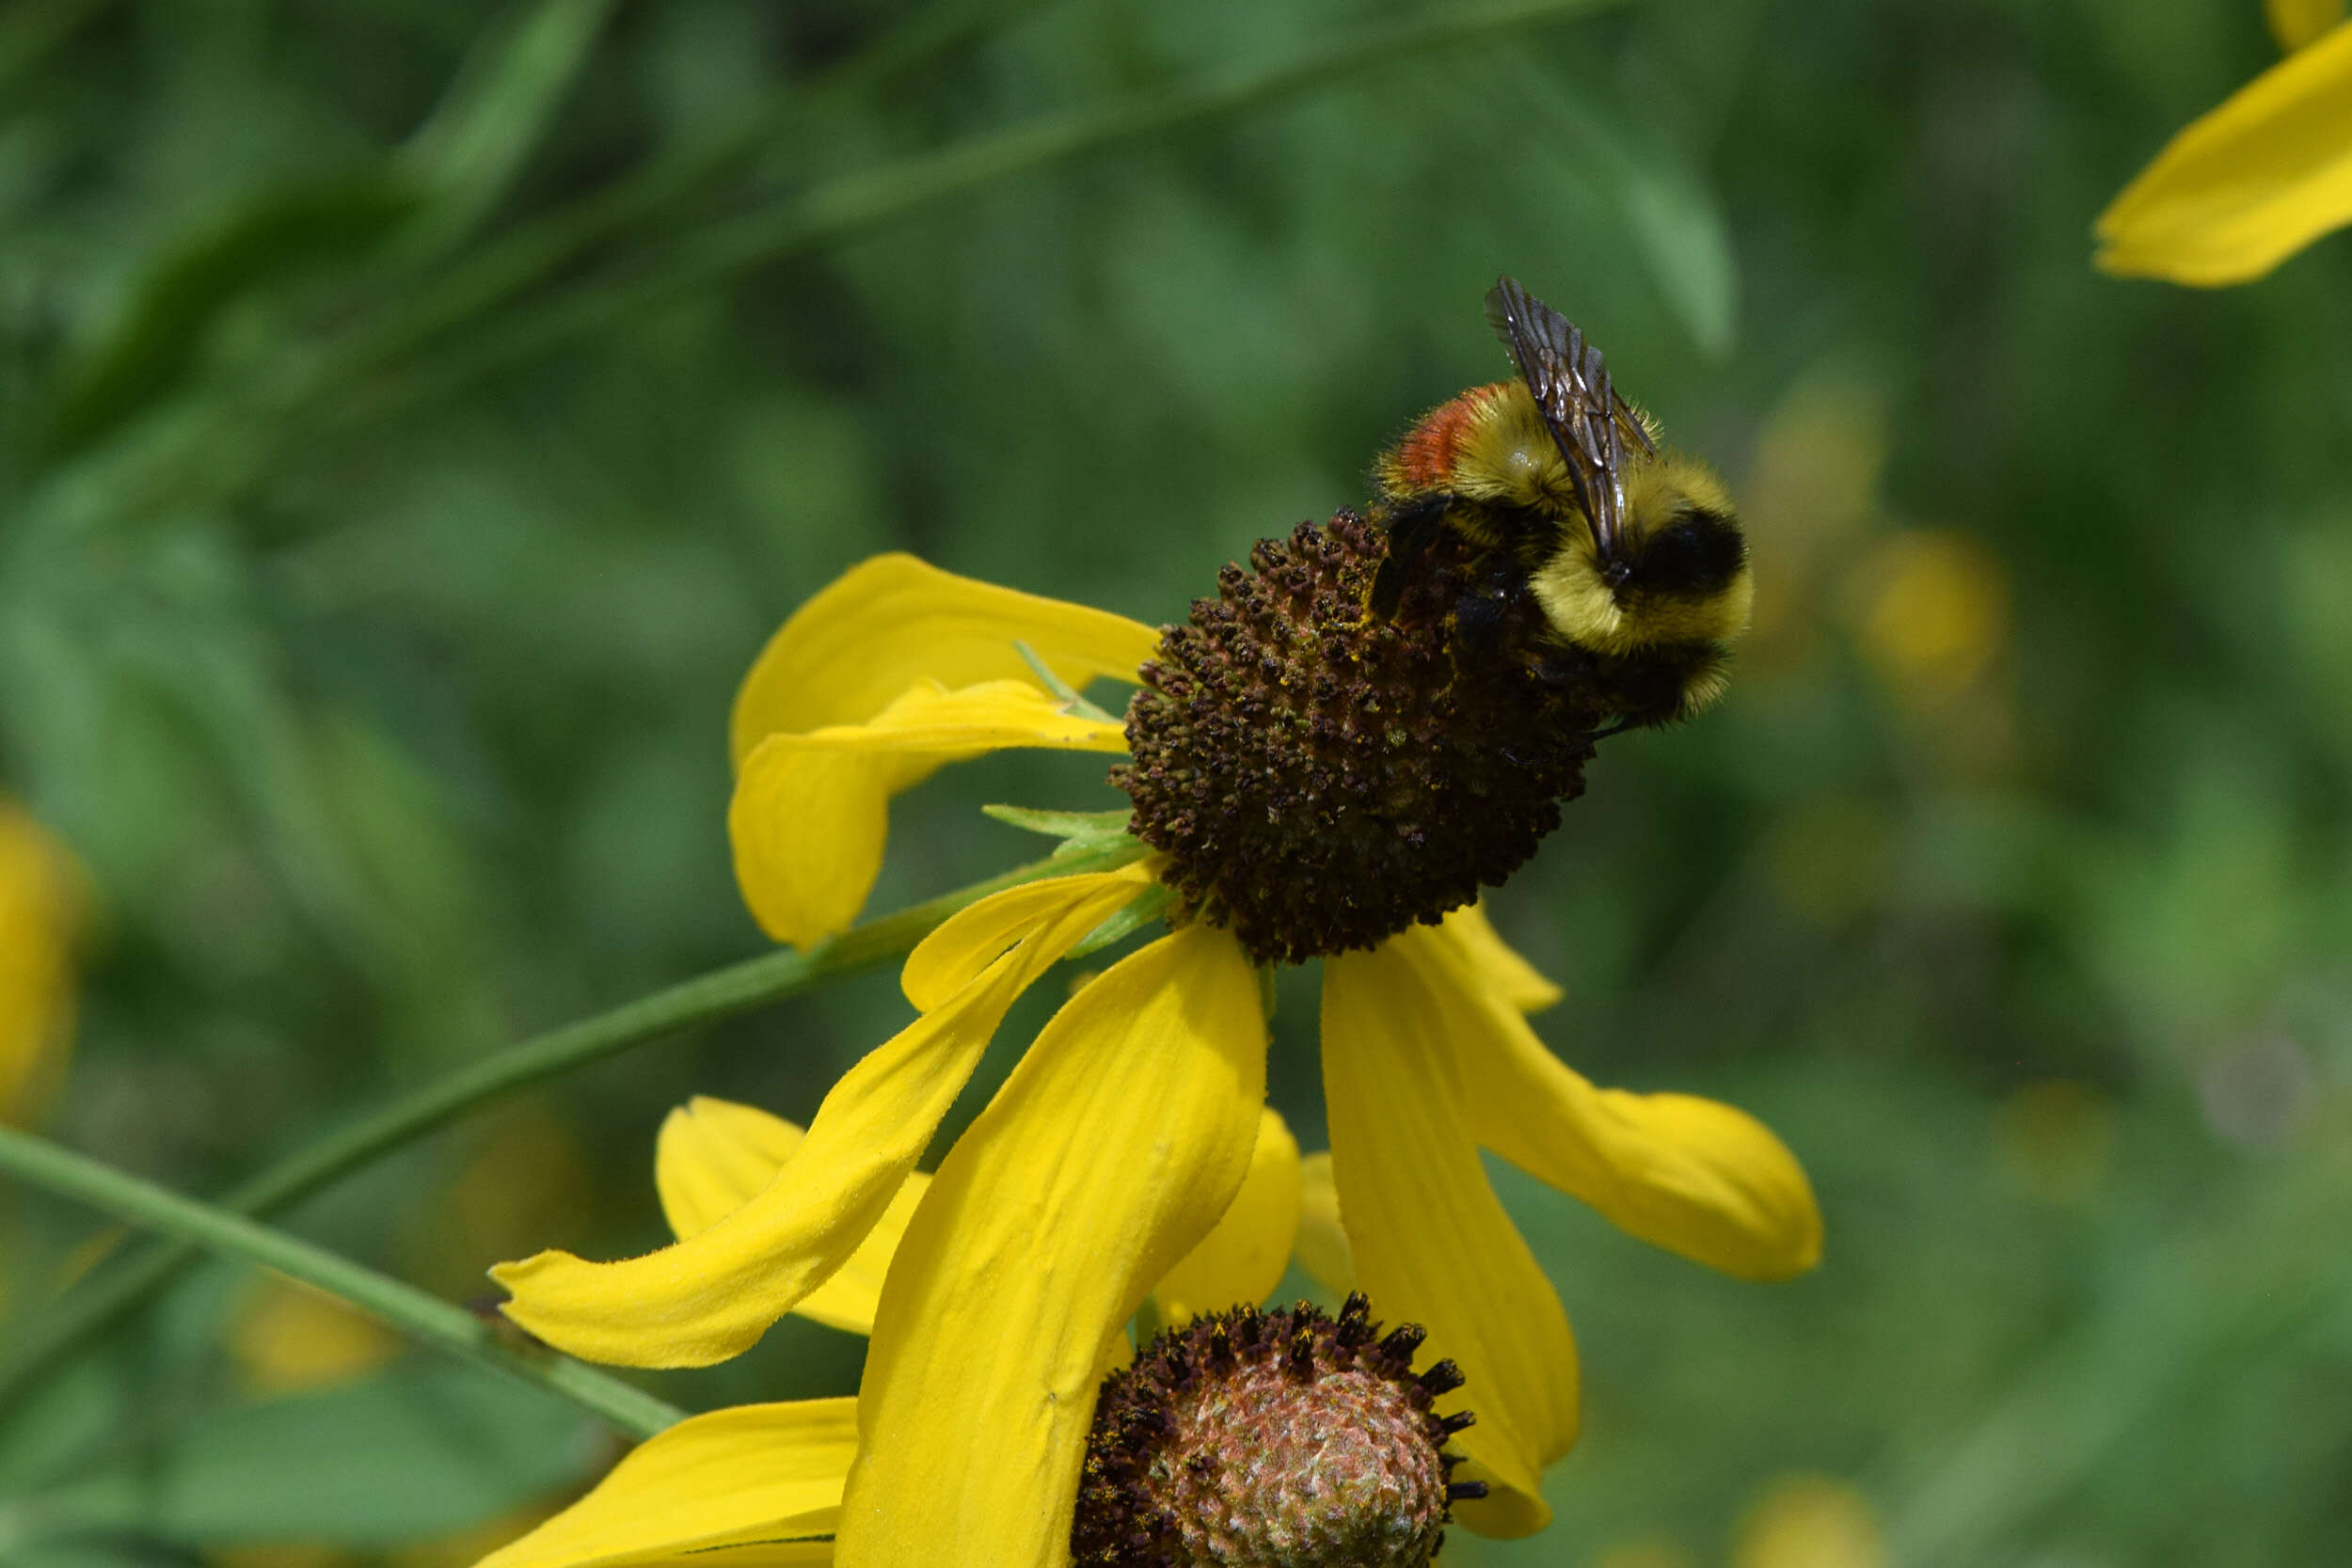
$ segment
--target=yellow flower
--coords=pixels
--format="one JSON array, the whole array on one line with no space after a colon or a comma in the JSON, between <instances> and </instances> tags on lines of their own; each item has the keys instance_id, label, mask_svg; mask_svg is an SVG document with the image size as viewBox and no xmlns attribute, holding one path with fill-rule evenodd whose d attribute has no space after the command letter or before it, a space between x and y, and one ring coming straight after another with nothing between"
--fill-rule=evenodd
<instances>
[{"instance_id":1,"label":"yellow flower","mask_svg":"<svg viewBox=\"0 0 2352 1568\"><path fill-rule=\"evenodd\" d=\"M2114 274L2153 277L2196 286L2220 286L2257 278L2318 237L2352 221L2352 25L2344 23L2342 0L2269 0L2270 23L2288 56L2181 132L2097 219L2098 266Z\"/></svg>"},{"instance_id":2,"label":"yellow flower","mask_svg":"<svg viewBox=\"0 0 2352 1568\"><path fill-rule=\"evenodd\" d=\"M844 1490L858 1446L857 1401L841 1398L727 1408L694 1417L655 1436L628 1455L586 1497L483 1560L479 1568L587 1568L656 1561L728 1547L750 1548L710 1561L832 1562ZM664 1212L681 1242L704 1233L759 1197L807 1144L802 1128L754 1107L699 1097L669 1116L657 1141L656 1180ZM1260 1301L1279 1282L1297 1212L1300 1165L1295 1142L1278 1114L1262 1112L1243 1191L1201 1244L1164 1275L1158 1291L1163 1317L1188 1317L1170 1293L1218 1304ZM932 1178L916 1172L907 1177L847 1264L791 1310L852 1333L871 1333L883 1278ZM1131 1353L1123 1333L1104 1341L1094 1379ZM959 1373L963 1382L993 1375L993 1367ZM1032 1498L1013 1498L1008 1505L1025 1511L1038 1506ZM981 1560L945 1556L902 1560Z\"/></svg>"},{"instance_id":3,"label":"yellow flower","mask_svg":"<svg viewBox=\"0 0 2352 1568\"><path fill-rule=\"evenodd\" d=\"M60 1073L72 1014L71 946L79 920L78 880L63 850L24 814L0 800L0 1122L20 1123L31 1120L39 1112Z\"/></svg>"},{"instance_id":4,"label":"yellow flower","mask_svg":"<svg viewBox=\"0 0 2352 1568\"><path fill-rule=\"evenodd\" d=\"M1888 1556L1875 1510L1851 1485L1831 1477L1792 1474L1777 1478L1747 1512L1739 1528L1732 1560L1734 1568L1883 1568Z\"/></svg>"},{"instance_id":5,"label":"yellow flower","mask_svg":"<svg viewBox=\"0 0 2352 1568\"><path fill-rule=\"evenodd\" d=\"M247 1388L257 1393L286 1393L325 1387L354 1380L389 1361L402 1348L399 1338L376 1321L351 1308L337 1298L276 1275L265 1275L242 1305L225 1337Z\"/></svg>"},{"instance_id":6,"label":"yellow flower","mask_svg":"<svg viewBox=\"0 0 2352 1568\"><path fill-rule=\"evenodd\" d=\"M1143 947L1080 990L1045 1027L915 1204L877 1308L837 1550L844 1564L1061 1561L1095 1386L1119 1326L1234 1205L1256 1144L1266 1040L1253 961L1232 932L1202 917ZM1462 1523L1486 1534L1526 1534L1549 1521L1537 1478L1577 1435L1578 1364L1563 1307L1486 1180L1482 1147L1593 1206L1629 1232L1744 1278L1786 1278L1817 1261L1820 1219L1802 1168L1768 1130L1737 1109L1696 1098L1597 1088L1554 1058L1521 1016L1558 996L1470 907L1325 961L1322 1036L1335 1202L1358 1281L1388 1315L1421 1323L1467 1377L1478 1423L1457 1440L1490 1496L1460 1507ZM735 710L738 789L729 818L746 901L772 935L803 944L842 929L855 917L881 861L888 797L946 761L1017 744L1119 752L1124 731L1066 695L1096 675L1136 676L1159 635L1123 619L973 582L894 555L859 566L796 614L760 656ZM845 1265L888 1210L1011 1001L1043 971L1154 886L1161 862L1030 883L976 904L943 926L908 958L901 987L921 1016L842 1077L773 1180L711 1227L644 1258L598 1265L555 1251L499 1268L511 1317L553 1344L589 1358L642 1366L704 1365L739 1353Z\"/></svg>"}]
</instances>

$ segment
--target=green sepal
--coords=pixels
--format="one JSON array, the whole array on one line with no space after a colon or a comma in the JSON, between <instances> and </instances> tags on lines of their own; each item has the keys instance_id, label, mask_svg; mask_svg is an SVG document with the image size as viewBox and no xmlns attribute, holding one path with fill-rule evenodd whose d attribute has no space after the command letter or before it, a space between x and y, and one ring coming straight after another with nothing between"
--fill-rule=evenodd
<instances>
[{"instance_id":1,"label":"green sepal","mask_svg":"<svg viewBox=\"0 0 2352 1568\"><path fill-rule=\"evenodd\" d=\"M1105 723L1116 723L1120 721L1115 716L1089 701L1076 689L1062 679L1028 643L1016 640L1012 645L1021 657L1029 665L1046 689L1060 701L1067 711L1078 717Z\"/></svg>"},{"instance_id":2,"label":"green sepal","mask_svg":"<svg viewBox=\"0 0 2352 1568\"><path fill-rule=\"evenodd\" d=\"M1068 957L1072 958L1083 958L1104 948L1162 916L1174 896L1170 889L1154 882L1142 890L1134 900L1105 920L1071 950Z\"/></svg>"},{"instance_id":3,"label":"green sepal","mask_svg":"<svg viewBox=\"0 0 2352 1568\"><path fill-rule=\"evenodd\" d=\"M981 808L986 816L1028 832L1069 840L1101 839L1126 832L1132 813L1125 809L1096 812L1037 810L1004 804L988 804Z\"/></svg>"}]
</instances>

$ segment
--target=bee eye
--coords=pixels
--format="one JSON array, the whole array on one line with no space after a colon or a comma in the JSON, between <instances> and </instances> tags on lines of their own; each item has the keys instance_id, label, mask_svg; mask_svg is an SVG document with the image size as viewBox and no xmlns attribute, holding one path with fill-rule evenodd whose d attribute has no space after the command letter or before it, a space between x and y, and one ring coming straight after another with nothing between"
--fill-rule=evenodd
<instances>
[{"instance_id":1,"label":"bee eye","mask_svg":"<svg viewBox=\"0 0 2352 1568\"><path fill-rule=\"evenodd\" d=\"M1642 591L1672 596L1698 598L1719 591L1734 579L1745 562L1744 539L1732 518L1712 512L1692 512L1650 536L1638 550L1631 576Z\"/></svg>"}]
</instances>

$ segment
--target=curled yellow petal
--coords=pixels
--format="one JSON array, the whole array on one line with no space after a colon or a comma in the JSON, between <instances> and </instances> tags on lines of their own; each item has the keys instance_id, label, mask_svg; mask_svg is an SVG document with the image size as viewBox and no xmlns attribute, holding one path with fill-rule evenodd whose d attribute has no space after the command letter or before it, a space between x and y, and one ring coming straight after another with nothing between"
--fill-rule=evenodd
<instances>
[{"instance_id":1,"label":"curled yellow petal","mask_svg":"<svg viewBox=\"0 0 2352 1568\"><path fill-rule=\"evenodd\" d=\"M2265 16L2273 35L2282 52L2291 53L2312 44L2346 19L2345 0L2265 0Z\"/></svg>"},{"instance_id":2,"label":"curled yellow petal","mask_svg":"<svg viewBox=\"0 0 2352 1568\"><path fill-rule=\"evenodd\" d=\"M65 853L28 816L0 801L0 1123L28 1121L38 1113L59 1075L72 1012L71 949L80 920L80 880Z\"/></svg>"},{"instance_id":3,"label":"curled yellow petal","mask_svg":"<svg viewBox=\"0 0 2352 1568\"><path fill-rule=\"evenodd\" d=\"M1549 979L1496 932L1480 901L1460 908L1446 916L1440 928L1454 941L1460 954L1487 985L1524 1013L1537 1013L1557 1004L1565 995L1560 986Z\"/></svg>"},{"instance_id":4,"label":"curled yellow petal","mask_svg":"<svg viewBox=\"0 0 2352 1568\"><path fill-rule=\"evenodd\" d=\"M1550 1515L1539 1491L1541 1467L1567 1450L1578 1432L1578 1362L1565 1310L1488 1182L1470 1127L1463 1078L1453 1057L1453 997L1416 958L1443 940L1420 927L1417 945L1397 937L1369 954L1348 953L1326 960L1321 1033L1334 1185L1359 1282L1383 1321L1421 1323L1428 1331L1424 1357L1454 1359L1468 1381L1450 1404L1474 1409L1477 1423L1454 1440L1491 1489L1487 1498L1456 1506L1465 1526L1485 1535L1522 1535L1542 1528Z\"/></svg>"},{"instance_id":5,"label":"curled yellow petal","mask_svg":"<svg viewBox=\"0 0 2352 1568\"><path fill-rule=\"evenodd\" d=\"M1193 1247L1229 1206L1249 1164L1263 1094L1264 1034L1254 972L1230 935L1200 923L1140 949L1079 991L1043 1030L999 1093L948 1154L903 1243L876 1327L860 1396L862 1448L848 1487L835 1553L843 1568L895 1568L931 1563L1045 1564L1063 1563L1097 1385L1120 1329L1152 1282Z\"/></svg>"},{"instance_id":6,"label":"curled yellow petal","mask_svg":"<svg viewBox=\"0 0 2352 1568\"><path fill-rule=\"evenodd\" d=\"M1057 906L1064 895L1055 891L1058 879L1047 879L1008 890L971 907L932 933L907 958L901 969L901 991L918 1010L929 1011L954 996L1014 942L1040 909ZM1132 895L1138 894L1152 881L1147 863L1142 863L1098 875L1128 886Z\"/></svg>"},{"instance_id":7,"label":"curled yellow petal","mask_svg":"<svg viewBox=\"0 0 2352 1568\"><path fill-rule=\"evenodd\" d=\"M1758 1120L1729 1105L1689 1095L1600 1089L1559 1061L1521 1019L1443 939L1417 929L1393 941L1447 996L1477 1141L1528 1173L1586 1202L1629 1234L1740 1277L1769 1280L1789 1277L1818 1263L1822 1243L1821 1217L1809 1182L1793 1154Z\"/></svg>"},{"instance_id":8,"label":"curled yellow petal","mask_svg":"<svg viewBox=\"0 0 2352 1568\"><path fill-rule=\"evenodd\" d=\"M761 1543L760 1561L829 1561L844 1481L856 1447L855 1400L843 1398L724 1408L690 1418L663 1431L629 1452L585 1497L477 1564L477 1568L610 1568L667 1561L685 1554ZM694 1560L733 1563L751 1560L739 1550Z\"/></svg>"},{"instance_id":9,"label":"curled yellow petal","mask_svg":"<svg viewBox=\"0 0 2352 1568\"><path fill-rule=\"evenodd\" d=\"M2258 277L2318 236L2352 221L2352 25L2341 25L2279 62L2217 107L2185 128L2121 194L2097 221L2097 264L2106 271L2202 286L2225 285Z\"/></svg>"},{"instance_id":10,"label":"curled yellow petal","mask_svg":"<svg viewBox=\"0 0 2352 1568\"><path fill-rule=\"evenodd\" d=\"M998 899L1015 901L1027 914L1007 949L953 997L856 1063L827 1094L801 1144L756 1196L687 1239L644 1257L594 1264L553 1249L491 1271L513 1295L503 1308L515 1322L558 1348L592 1360L636 1366L703 1366L740 1354L773 1323L843 1266L882 1218L1008 1008L1034 979L1134 894L1134 881L1114 875L1086 875L1021 887L975 905L943 926L940 940L959 942L958 922L1000 926Z\"/></svg>"},{"instance_id":11,"label":"curled yellow petal","mask_svg":"<svg viewBox=\"0 0 2352 1568\"><path fill-rule=\"evenodd\" d=\"M854 921L882 863L889 800L943 764L1013 746L1119 752L1125 745L1122 726L1073 714L1037 686L1002 679L953 690L926 680L903 691L867 722L767 736L741 762L727 818L737 874L746 903L764 929L778 941L804 946L842 930Z\"/></svg>"},{"instance_id":12,"label":"curled yellow petal","mask_svg":"<svg viewBox=\"0 0 2352 1568\"><path fill-rule=\"evenodd\" d=\"M668 1114L657 1137L655 1170L658 1196L673 1234L683 1241L703 1231L759 1194L803 1143L805 1132L797 1124L752 1106L698 1095Z\"/></svg>"},{"instance_id":13,"label":"curled yellow petal","mask_svg":"<svg viewBox=\"0 0 2352 1568\"><path fill-rule=\"evenodd\" d=\"M1341 1216L1329 1152L1324 1151L1304 1156L1301 1161L1301 1199L1294 1251L1302 1269L1325 1289L1341 1297L1358 1288L1352 1254Z\"/></svg>"},{"instance_id":14,"label":"curled yellow petal","mask_svg":"<svg viewBox=\"0 0 2352 1568\"><path fill-rule=\"evenodd\" d=\"M1160 1280L1154 1291L1164 1319L1172 1326L1180 1326L1200 1313L1262 1303L1280 1281L1289 1262L1301 1210L1300 1158L1296 1141L1280 1115L1269 1107L1263 1109L1249 1166L1239 1192L1211 1231Z\"/></svg>"},{"instance_id":15,"label":"curled yellow petal","mask_svg":"<svg viewBox=\"0 0 2352 1568\"><path fill-rule=\"evenodd\" d=\"M1136 669L1156 651L1156 630L1115 614L961 578L901 553L870 559L842 576L796 611L758 656L739 692L731 718L731 753L739 767L765 736L865 722L912 687L929 680L955 687L1002 679L1029 680L1033 673L1014 645L1025 642L1065 684L1081 689L1099 675L1134 680Z\"/></svg>"},{"instance_id":16,"label":"curled yellow petal","mask_svg":"<svg viewBox=\"0 0 2352 1568\"><path fill-rule=\"evenodd\" d=\"M656 1145L656 1180L662 1208L675 1234L682 1240L694 1236L759 1196L803 1141L799 1125L755 1107L710 1097L696 1097L666 1117ZM930 1180L918 1171L909 1176L871 1231L841 1268L791 1308L791 1312L851 1333L869 1334L882 1280L903 1232Z\"/></svg>"}]
</instances>

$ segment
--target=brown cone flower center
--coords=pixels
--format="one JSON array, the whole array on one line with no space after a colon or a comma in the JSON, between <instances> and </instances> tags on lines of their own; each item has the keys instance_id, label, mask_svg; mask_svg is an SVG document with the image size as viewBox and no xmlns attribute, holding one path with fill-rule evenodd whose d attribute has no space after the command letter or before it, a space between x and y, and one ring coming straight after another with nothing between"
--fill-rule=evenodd
<instances>
[{"instance_id":1,"label":"brown cone flower center","mask_svg":"<svg viewBox=\"0 0 2352 1568\"><path fill-rule=\"evenodd\" d=\"M1367 948L1416 923L1434 923L1522 864L1560 819L1560 802L1581 794L1597 717L1568 689L1535 678L1528 654L1543 632L1533 602L1479 599L1474 564L1453 540L1440 541L1391 615L1374 616L1365 605L1387 544L1380 529L1344 511L1325 530L1303 524L1285 541L1261 542L1247 571L1230 564L1220 575L1218 597L1195 601L1188 625L1168 627L1128 712L1129 760L1110 775L1134 801L1133 832L1171 858L1162 879L1179 895L1179 918L1200 917L1229 927L1259 963ZM1492 620L1465 634L1459 611L1465 603L1492 608Z\"/></svg>"},{"instance_id":2,"label":"brown cone flower center","mask_svg":"<svg viewBox=\"0 0 2352 1568\"><path fill-rule=\"evenodd\" d=\"M1452 1362L1439 1361L1416 1378L1409 1367L1423 1333L1409 1324L1381 1338L1359 1293L1334 1319L1306 1305L1268 1314L1247 1308L1202 1318L1154 1341L1133 1366L1106 1379L1095 1418L1073 1533L1073 1560L1101 1568L1423 1568L1438 1552L1453 1499L1484 1495L1484 1484L1447 1481L1458 1458L1443 1450L1446 1437L1470 1424L1468 1412L1442 1418L1431 1413L1431 1402L1462 1383Z\"/></svg>"}]
</instances>

